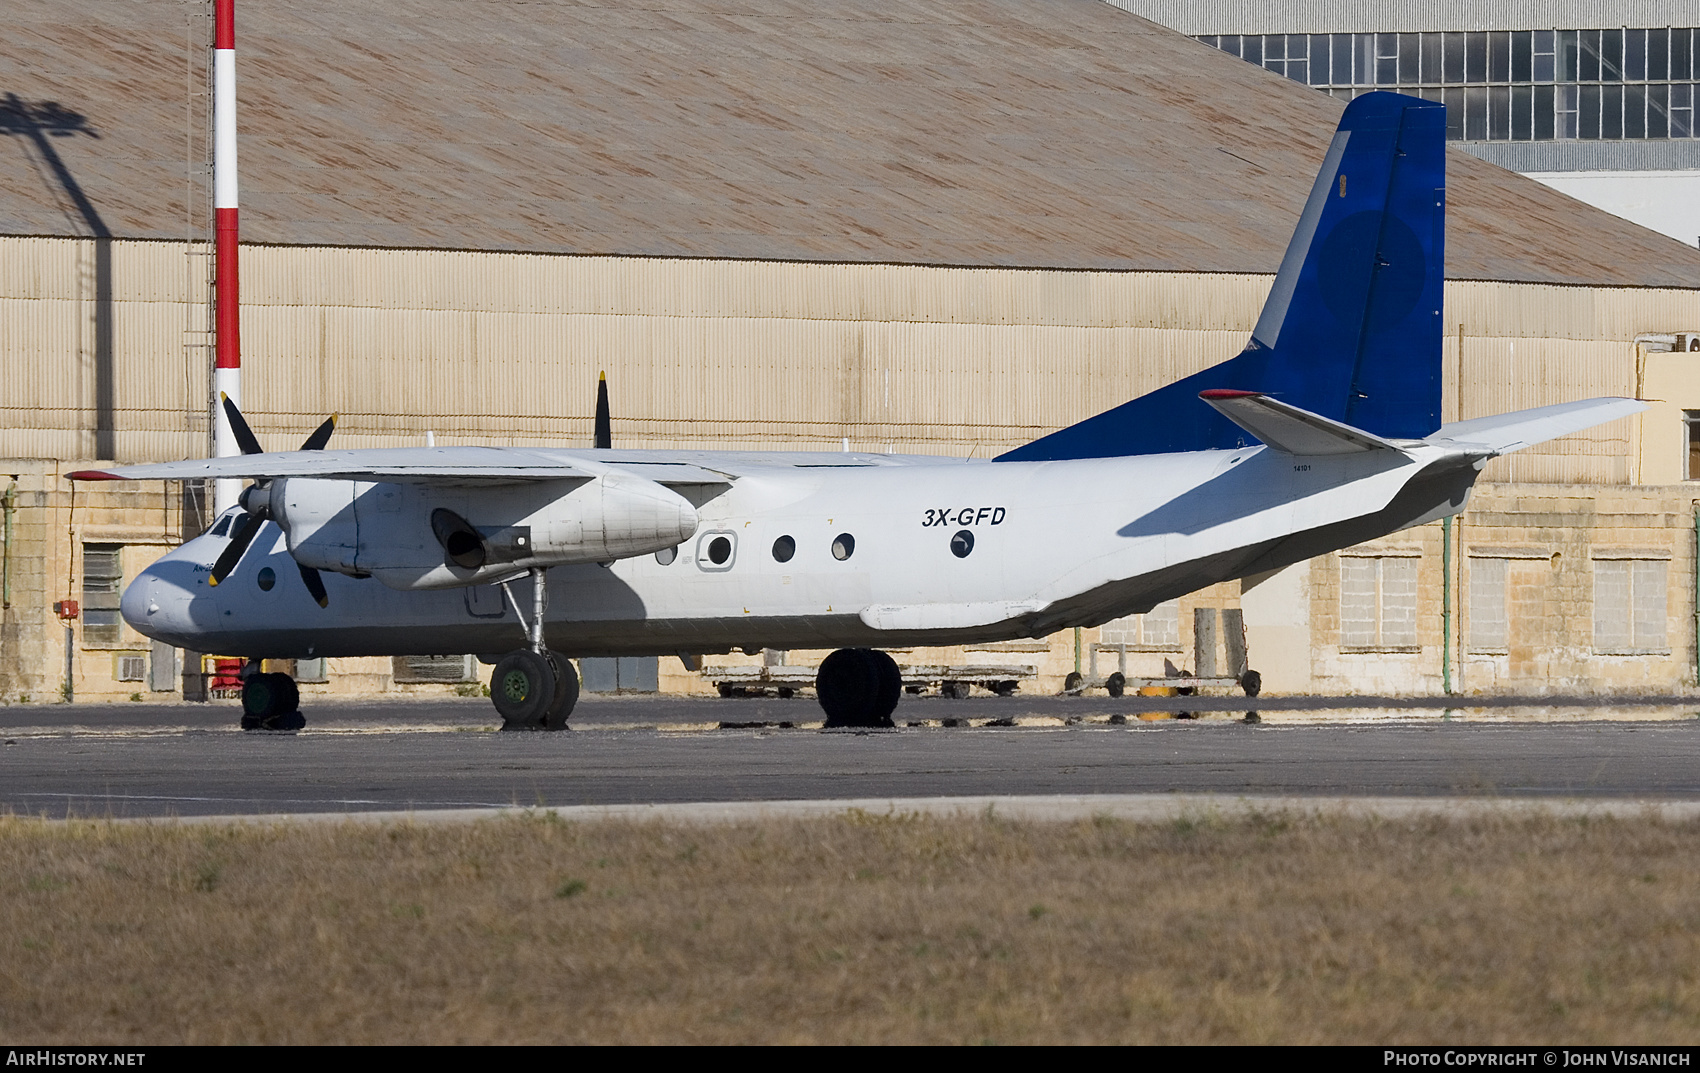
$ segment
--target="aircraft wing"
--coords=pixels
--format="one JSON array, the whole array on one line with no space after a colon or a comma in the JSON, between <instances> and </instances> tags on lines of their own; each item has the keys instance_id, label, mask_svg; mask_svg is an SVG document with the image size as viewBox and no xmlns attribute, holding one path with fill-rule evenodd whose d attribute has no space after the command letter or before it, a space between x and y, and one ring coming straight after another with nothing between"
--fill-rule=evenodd
<instances>
[{"instance_id":1,"label":"aircraft wing","mask_svg":"<svg viewBox=\"0 0 1700 1073\"><path fill-rule=\"evenodd\" d=\"M1400 451L1398 446L1367 432L1276 400L1258 392L1218 389L1200 392L1199 398L1272 449L1287 454L1299 456L1323 456L1379 451Z\"/></svg>"},{"instance_id":2,"label":"aircraft wing","mask_svg":"<svg viewBox=\"0 0 1700 1073\"><path fill-rule=\"evenodd\" d=\"M571 479L590 480L616 469L663 484L729 484L729 475L692 464L639 462L610 465L568 452L543 449L467 446L276 452L78 471L67 475L74 480L183 480L213 478L309 478L381 482L460 483L498 483Z\"/></svg>"},{"instance_id":3,"label":"aircraft wing","mask_svg":"<svg viewBox=\"0 0 1700 1073\"><path fill-rule=\"evenodd\" d=\"M1633 399L1606 397L1531 409L1446 424L1426 439L1427 443L1468 450L1479 449L1483 454L1492 456L1511 452L1647 410L1646 404Z\"/></svg>"}]
</instances>

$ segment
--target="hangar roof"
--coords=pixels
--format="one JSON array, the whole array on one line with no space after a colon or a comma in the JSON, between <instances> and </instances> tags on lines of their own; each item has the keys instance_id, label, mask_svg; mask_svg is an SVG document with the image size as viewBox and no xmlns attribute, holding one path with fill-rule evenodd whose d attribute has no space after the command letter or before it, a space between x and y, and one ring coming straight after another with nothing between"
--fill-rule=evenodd
<instances>
[{"instance_id":1,"label":"hangar roof","mask_svg":"<svg viewBox=\"0 0 1700 1073\"><path fill-rule=\"evenodd\" d=\"M414 0L296 0L237 5L242 232L247 242L670 256L1184 271L1274 272L1340 112L1341 103L1096 0L650 0L643 3ZM14 0L0 55L0 233L183 239L187 198L207 195L186 179L186 160L204 139L204 95L208 5L137 0ZM1450 153L1448 272L1453 278L1700 288L1700 252L1457 151Z\"/></svg>"}]
</instances>

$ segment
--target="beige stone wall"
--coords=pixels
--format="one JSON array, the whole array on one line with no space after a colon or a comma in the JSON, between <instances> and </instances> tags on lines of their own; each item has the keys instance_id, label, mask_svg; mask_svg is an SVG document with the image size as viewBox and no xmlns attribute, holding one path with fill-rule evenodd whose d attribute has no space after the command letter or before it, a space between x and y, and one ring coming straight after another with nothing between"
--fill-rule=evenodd
<instances>
[{"instance_id":1,"label":"beige stone wall","mask_svg":"<svg viewBox=\"0 0 1700 1073\"><path fill-rule=\"evenodd\" d=\"M1623 488L1526 484L1482 484L1453 528L1450 586L1443 565L1443 524L1435 523L1313 560L1249 587L1244 598L1252 664L1262 672L1269 693L1440 695L1448 657L1452 692L1462 694L1590 695L1679 692L1695 686L1695 524L1700 485ZM1418 564L1415 645L1349 647L1342 626L1342 564L1355 557L1415 557ZM1595 633L1600 563L1645 563L1662 572L1662 641L1635 652L1610 652ZM1503 570L1504 643L1485 647L1472 643L1474 571ZM1304 593L1305 614L1295 616L1286 600L1263 600L1257 592L1283 579L1288 593ZM1449 600L1452 612L1450 636L1443 631L1443 605Z\"/></svg>"},{"instance_id":2,"label":"beige stone wall","mask_svg":"<svg viewBox=\"0 0 1700 1073\"><path fill-rule=\"evenodd\" d=\"M1014 446L1230 357L1245 344L1272 278L1253 274L1070 271L300 247L243 247L243 405L264 443L295 446L330 412L343 415L336 442L353 448L419 444L430 430L441 443L588 443L597 372L610 374L616 443L646 447L802 447L981 455ZM111 241L100 258L89 240L0 236L0 364L9 376L0 404L0 456L143 461L199 455L207 443L206 259L182 243ZM1638 377L1637 334L1700 330L1700 290L1572 287L1452 280L1445 286L1445 418L1467 417L1605 394L1669 399L1656 360ZM1631 473L1637 422L1624 421L1492 462L1488 479L1617 484L1663 480Z\"/></svg>"}]
</instances>

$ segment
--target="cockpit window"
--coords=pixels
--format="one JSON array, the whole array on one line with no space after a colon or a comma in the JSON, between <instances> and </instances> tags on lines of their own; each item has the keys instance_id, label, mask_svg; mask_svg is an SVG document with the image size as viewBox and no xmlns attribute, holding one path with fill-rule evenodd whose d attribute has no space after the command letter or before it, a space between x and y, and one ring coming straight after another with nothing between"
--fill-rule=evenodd
<instances>
[{"instance_id":1,"label":"cockpit window","mask_svg":"<svg viewBox=\"0 0 1700 1073\"><path fill-rule=\"evenodd\" d=\"M228 534L233 517L233 514L227 514L218 519L218 520L210 531L210 535L219 536L224 536Z\"/></svg>"}]
</instances>

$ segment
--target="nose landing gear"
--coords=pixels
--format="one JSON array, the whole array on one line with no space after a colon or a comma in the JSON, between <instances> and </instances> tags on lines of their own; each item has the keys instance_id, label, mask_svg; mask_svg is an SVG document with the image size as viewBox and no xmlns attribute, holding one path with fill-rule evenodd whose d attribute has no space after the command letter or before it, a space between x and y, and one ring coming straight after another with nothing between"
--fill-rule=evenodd
<instances>
[{"instance_id":1,"label":"nose landing gear","mask_svg":"<svg viewBox=\"0 0 1700 1073\"><path fill-rule=\"evenodd\" d=\"M503 731L564 730L579 693L580 683L575 669L566 657L545 647L543 637L543 620L547 604L546 571L540 567L529 571L533 580L533 613L528 620L506 581L500 586L528 634L529 647L509 653L496 663L491 682L491 698L498 712L503 716Z\"/></svg>"},{"instance_id":2,"label":"nose landing gear","mask_svg":"<svg viewBox=\"0 0 1700 1073\"><path fill-rule=\"evenodd\" d=\"M289 731L302 729L306 722L299 710L299 690L293 678L289 674L256 672L245 676L242 689L243 714L240 723L242 730L268 730Z\"/></svg>"}]
</instances>

